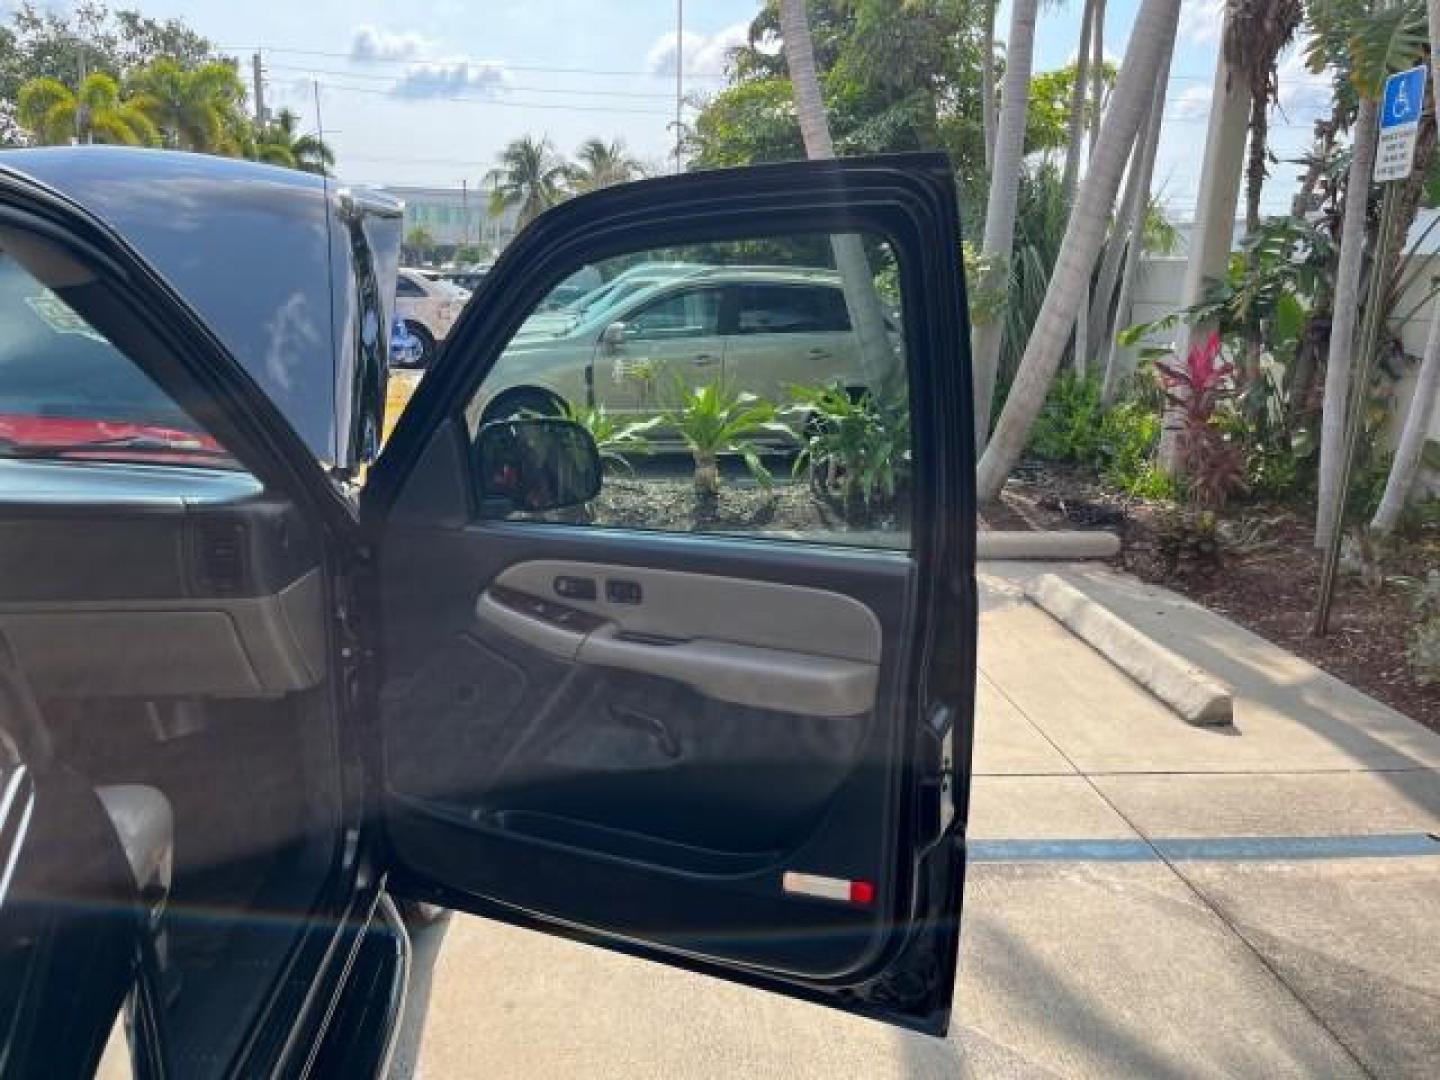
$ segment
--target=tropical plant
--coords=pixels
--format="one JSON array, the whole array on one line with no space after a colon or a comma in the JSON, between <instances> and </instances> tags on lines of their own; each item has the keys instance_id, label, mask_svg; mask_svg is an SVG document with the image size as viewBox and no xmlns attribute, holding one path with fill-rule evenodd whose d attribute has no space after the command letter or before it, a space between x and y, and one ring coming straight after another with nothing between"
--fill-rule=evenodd
<instances>
[{"instance_id":1,"label":"tropical plant","mask_svg":"<svg viewBox=\"0 0 1440 1080\"><path fill-rule=\"evenodd\" d=\"M207 63L197 68L187 68L169 58L160 58L131 72L125 82L131 103L147 115L161 133L165 147L205 153L239 155L250 133L249 121L244 112L245 88L232 63L218 61Z\"/></svg>"},{"instance_id":2,"label":"tropical plant","mask_svg":"<svg viewBox=\"0 0 1440 1080\"><path fill-rule=\"evenodd\" d=\"M980 461L977 479L978 494L984 502L996 499L1026 443L1030 427L1041 408L1070 335L1079 305L1088 295L1088 282L1105 235L1122 172L1151 101L1164 56L1173 49L1180 0L1142 0L1133 24L1117 83L1111 96L1087 172L1080 187L1043 304L1030 333L1024 356L999 421Z\"/></svg>"},{"instance_id":3,"label":"tropical plant","mask_svg":"<svg viewBox=\"0 0 1440 1080\"><path fill-rule=\"evenodd\" d=\"M762 462L755 440L767 436L779 436L790 441L794 436L790 428L779 420L776 406L747 392L736 392L718 382L700 386L679 385L677 404L662 415L662 425L675 432L691 452L694 463L694 484L697 495L711 501L717 496L720 484L719 457L723 454L739 455L754 478L768 491L773 487L773 476Z\"/></svg>"},{"instance_id":4,"label":"tropical plant","mask_svg":"<svg viewBox=\"0 0 1440 1080\"><path fill-rule=\"evenodd\" d=\"M498 216L513 207L518 209L517 225L522 228L544 211L564 200L568 166L556 153L548 137L539 139L527 135L511 141L499 155L499 164L487 174L485 180L491 190L489 209L492 216Z\"/></svg>"},{"instance_id":5,"label":"tropical plant","mask_svg":"<svg viewBox=\"0 0 1440 1080\"><path fill-rule=\"evenodd\" d=\"M406 233L404 239L404 246L417 256L422 257L435 247L436 241L429 229L422 225L414 225Z\"/></svg>"},{"instance_id":6,"label":"tropical plant","mask_svg":"<svg viewBox=\"0 0 1440 1080\"><path fill-rule=\"evenodd\" d=\"M1432 312L1431 322L1412 399L1403 425L1394 460L1382 498L1371 523L1371 528L1383 535L1394 530L1414 486L1429 431L1429 422L1440 399L1440 316ZM1427 17L1432 57L1440 40L1440 0L1428 0ZM1435 674L1440 679L1440 633L1437 632ZM1440 76L1432 70L1430 76L1440 90Z\"/></svg>"},{"instance_id":7,"label":"tropical plant","mask_svg":"<svg viewBox=\"0 0 1440 1080\"><path fill-rule=\"evenodd\" d=\"M147 113L137 102L122 97L119 84L110 75L97 72L86 77L79 87L78 93L57 79L46 77L32 79L21 87L17 104L19 122L42 144L65 144L73 140L138 146L153 145L159 141L159 133Z\"/></svg>"},{"instance_id":8,"label":"tropical plant","mask_svg":"<svg viewBox=\"0 0 1440 1080\"><path fill-rule=\"evenodd\" d=\"M1098 465L1102 412L1100 389L1096 380L1063 371L1056 379L1033 426L1027 449L1029 453L1044 460Z\"/></svg>"},{"instance_id":9,"label":"tropical plant","mask_svg":"<svg viewBox=\"0 0 1440 1080\"><path fill-rule=\"evenodd\" d=\"M297 114L288 108L282 108L274 120L260 128L256 135L254 153L255 159L272 164L317 174L325 174L334 163L334 154L330 147L317 136L299 132L300 120Z\"/></svg>"},{"instance_id":10,"label":"tropical plant","mask_svg":"<svg viewBox=\"0 0 1440 1080\"><path fill-rule=\"evenodd\" d=\"M793 475L808 474L811 490L823 498L836 499L848 519L862 519L875 508L892 503L910 476L910 440L908 407L902 394L866 391L856 395L840 384L791 387L791 405L783 412L802 427L801 449L793 464Z\"/></svg>"},{"instance_id":11,"label":"tropical plant","mask_svg":"<svg viewBox=\"0 0 1440 1080\"><path fill-rule=\"evenodd\" d=\"M1202 340L1193 343L1184 361L1171 357L1157 360L1156 364L1168 402L1183 415L1184 425L1178 440L1178 453L1188 482L1189 500L1199 509L1213 509L1223 506L1229 496L1245 487L1245 459L1242 449L1215 424L1217 409L1234 396L1234 366L1220 358L1221 342L1218 334L1212 333Z\"/></svg>"},{"instance_id":12,"label":"tropical plant","mask_svg":"<svg viewBox=\"0 0 1440 1080\"><path fill-rule=\"evenodd\" d=\"M582 144L576 155L578 161L568 169L567 180L575 192L587 192L637 179L643 175L643 167L639 160L630 155L623 139L616 138L608 143L598 138L591 138Z\"/></svg>"},{"instance_id":13,"label":"tropical plant","mask_svg":"<svg viewBox=\"0 0 1440 1080\"><path fill-rule=\"evenodd\" d=\"M648 455L653 449L648 437L660 423L659 417L641 421L625 422L607 411L603 405L584 406L565 401L559 413L563 418L584 428L592 437L604 467L617 467L627 473L634 472L627 455ZM536 412L537 417L552 414Z\"/></svg>"}]
</instances>

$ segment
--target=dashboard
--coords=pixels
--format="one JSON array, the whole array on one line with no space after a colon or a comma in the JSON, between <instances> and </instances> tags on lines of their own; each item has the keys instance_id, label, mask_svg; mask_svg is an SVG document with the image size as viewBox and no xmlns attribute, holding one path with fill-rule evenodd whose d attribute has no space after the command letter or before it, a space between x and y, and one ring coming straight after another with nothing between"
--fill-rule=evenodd
<instances>
[{"instance_id":1,"label":"dashboard","mask_svg":"<svg viewBox=\"0 0 1440 1080\"><path fill-rule=\"evenodd\" d=\"M319 544L291 505L268 494L253 476L239 471L97 461L0 459L0 626L41 698L110 697L273 697L317 685L325 673L325 596Z\"/></svg>"}]
</instances>

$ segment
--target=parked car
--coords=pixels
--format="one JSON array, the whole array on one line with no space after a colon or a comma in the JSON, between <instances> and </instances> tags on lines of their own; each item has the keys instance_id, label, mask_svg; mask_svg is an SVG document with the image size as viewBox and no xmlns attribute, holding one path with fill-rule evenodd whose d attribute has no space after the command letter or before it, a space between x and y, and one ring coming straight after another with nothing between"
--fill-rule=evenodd
<instances>
[{"instance_id":1,"label":"parked car","mask_svg":"<svg viewBox=\"0 0 1440 1080\"><path fill-rule=\"evenodd\" d=\"M411 268L401 268L396 281L395 311L405 322L407 330L422 342L422 354L418 366L427 367L433 360L440 343L446 339L470 295L468 291L441 279L438 273Z\"/></svg>"},{"instance_id":2,"label":"parked car","mask_svg":"<svg viewBox=\"0 0 1440 1080\"><path fill-rule=\"evenodd\" d=\"M565 306L604 285L604 279L596 267L587 265L578 269L561 282L551 291L544 304L544 308L556 308Z\"/></svg>"},{"instance_id":3,"label":"parked car","mask_svg":"<svg viewBox=\"0 0 1440 1080\"><path fill-rule=\"evenodd\" d=\"M607 303L604 297L583 306L568 323L543 323L547 315L534 316L514 339L477 405L486 421L527 413L563 415L565 403L601 406L614 415L639 416L662 408L665 395L679 377L692 384L697 375L781 403L792 386L839 383L858 392L866 387L856 336L852 331L841 281L833 271L784 267L716 266L678 271L656 283L640 276L622 283ZM892 348L902 347L892 325Z\"/></svg>"},{"instance_id":4,"label":"parked car","mask_svg":"<svg viewBox=\"0 0 1440 1080\"><path fill-rule=\"evenodd\" d=\"M391 323L389 356L391 365L401 367L418 367L422 365L424 350L421 340L410 332L403 319L396 317Z\"/></svg>"},{"instance_id":5,"label":"parked car","mask_svg":"<svg viewBox=\"0 0 1440 1080\"><path fill-rule=\"evenodd\" d=\"M479 287L488 272L488 267L480 267L471 269L442 270L439 274L440 279L472 293Z\"/></svg>"},{"instance_id":6,"label":"parked car","mask_svg":"<svg viewBox=\"0 0 1440 1080\"><path fill-rule=\"evenodd\" d=\"M953 168L937 155L794 163L622 184L564 202L511 243L484 289L491 303L468 310L358 490L319 461L293 388L320 370L348 403L351 343L385 339L366 330L389 290L360 286L360 306L330 302L327 251L360 264L367 219L316 177L158 150L87 147L0 157L0 416L78 416L83 427L62 439L12 428L0 450L0 1060L8 1076L90 1077L120 1018L135 1076L383 1076L406 1000L414 916L426 904L455 909L938 1035L947 1028L956 970L975 671L975 519L967 327ZM573 268L615 255L617 220L634 251L705 242L740 219L759 241L808 229L883 236L909 283L913 544L899 549L605 526L581 520L606 481L592 433L570 419L528 418L470 427L461 420L538 297ZM197 239L188 246L118 225L154 201ZM834 288L760 271L722 288ZM68 198L55 180L74 169L104 179ZM703 317L713 300L686 295L666 310ZM257 321L244 333L225 295ZM286 286L292 303L259 302ZM202 285L219 268L229 290Z\"/></svg>"},{"instance_id":7,"label":"parked car","mask_svg":"<svg viewBox=\"0 0 1440 1080\"><path fill-rule=\"evenodd\" d=\"M603 311L640 292L663 282L686 276L707 269L703 264L644 262L622 272L604 284L561 306L547 306L527 320L520 336L555 334L596 317Z\"/></svg>"},{"instance_id":8,"label":"parked car","mask_svg":"<svg viewBox=\"0 0 1440 1080\"><path fill-rule=\"evenodd\" d=\"M388 338L401 233L401 204L386 196L356 188L339 188L311 174L207 155L142 153L86 147L7 151L3 165L53 189L103 220L175 287L280 409L319 461L348 475L378 454L386 394ZM85 409L99 421L111 419L100 399ZM73 389L78 399L91 388L78 380ZM45 378L42 364L34 363L33 378Z\"/></svg>"}]
</instances>

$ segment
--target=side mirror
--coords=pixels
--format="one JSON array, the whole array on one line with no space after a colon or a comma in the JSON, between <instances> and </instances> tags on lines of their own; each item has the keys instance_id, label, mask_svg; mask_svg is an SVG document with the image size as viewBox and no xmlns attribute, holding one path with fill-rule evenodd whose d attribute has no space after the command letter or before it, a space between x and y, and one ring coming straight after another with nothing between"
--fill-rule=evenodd
<instances>
[{"instance_id":1,"label":"side mirror","mask_svg":"<svg viewBox=\"0 0 1440 1080\"><path fill-rule=\"evenodd\" d=\"M482 516L498 517L514 511L539 512L581 505L597 497L602 484L602 465L598 447L587 429L571 420L547 417L504 420L487 424L478 433L476 451Z\"/></svg>"},{"instance_id":2,"label":"side mirror","mask_svg":"<svg viewBox=\"0 0 1440 1080\"><path fill-rule=\"evenodd\" d=\"M623 344L626 339L627 326L624 322L617 321L606 326L602 332L600 341L602 345L608 349L613 349Z\"/></svg>"}]
</instances>

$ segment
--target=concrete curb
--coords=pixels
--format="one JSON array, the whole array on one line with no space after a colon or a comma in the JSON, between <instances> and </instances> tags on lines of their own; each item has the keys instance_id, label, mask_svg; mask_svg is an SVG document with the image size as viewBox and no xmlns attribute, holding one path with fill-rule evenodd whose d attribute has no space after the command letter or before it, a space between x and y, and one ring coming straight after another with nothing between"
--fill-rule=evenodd
<instances>
[{"instance_id":1,"label":"concrete curb","mask_svg":"<svg viewBox=\"0 0 1440 1080\"><path fill-rule=\"evenodd\" d=\"M1121 546L1119 537L1111 531L1087 531L1022 532L1018 531L979 531L977 538L977 557L981 560L1031 560L1068 561L1111 558L1118 554Z\"/></svg>"},{"instance_id":2,"label":"concrete curb","mask_svg":"<svg viewBox=\"0 0 1440 1080\"><path fill-rule=\"evenodd\" d=\"M1055 574L1045 574L1025 585L1026 596L1190 723L1199 726L1226 726L1233 723L1233 698L1229 688L1207 672L1170 651Z\"/></svg>"}]
</instances>

